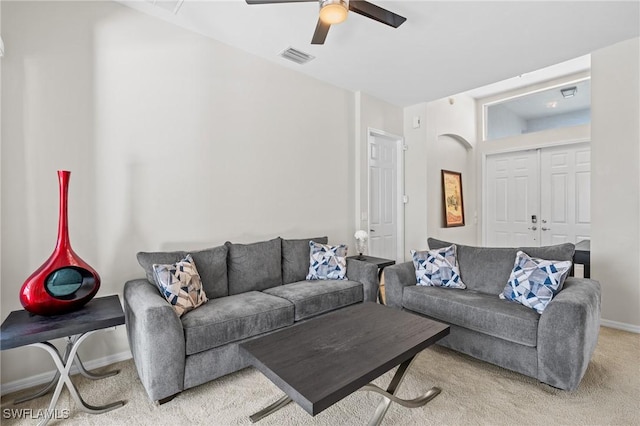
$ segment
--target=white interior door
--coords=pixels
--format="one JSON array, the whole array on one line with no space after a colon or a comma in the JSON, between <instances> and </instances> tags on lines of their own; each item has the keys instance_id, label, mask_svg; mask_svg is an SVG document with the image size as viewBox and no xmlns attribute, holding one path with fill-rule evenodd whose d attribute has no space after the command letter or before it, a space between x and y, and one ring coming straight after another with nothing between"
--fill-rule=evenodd
<instances>
[{"instance_id":1,"label":"white interior door","mask_svg":"<svg viewBox=\"0 0 640 426\"><path fill-rule=\"evenodd\" d=\"M485 216L485 245L490 246L504 246L509 247L551 245L566 242L574 243L590 238L590 144L583 143L486 156Z\"/></svg>"},{"instance_id":2,"label":"white interior door","mask_svg":"<svg viewBox=\"0 0 640 426\"><path fill-rule=\"evenodd\" d=\"M536 222L539 212L539 169L538 162L539 156L537 150L530 150L518 152L487 156L486 163L486 245L496 247L539 246L539 231Z\"/></svg>"},{"instance_id":3,"label":"white interior door","mask_svg":"<svg viewBox=\"0 0 640 426\"><path fill-rule=\"evenodd\" d=\"M396 260L397 246L397 232L398 220L397 216L398 194L397 168L398 164L397 158L398 140L370 132L369 141L369 158L368 162L369 174L369 254L373 256Z\"/></svg>"},{"instance_id":4,"label":"white interior door","mask_svg":"<svg viewBox=\"0 0 640 426\"><path fill-rule=\"evenodd\" d=\"M541 245L549 245L570 242L575 243L590 237L590 149L589 144L574 145L546 148L541 151L541 220L540 224L541 234Z\"/></svg>"}]
</instances>

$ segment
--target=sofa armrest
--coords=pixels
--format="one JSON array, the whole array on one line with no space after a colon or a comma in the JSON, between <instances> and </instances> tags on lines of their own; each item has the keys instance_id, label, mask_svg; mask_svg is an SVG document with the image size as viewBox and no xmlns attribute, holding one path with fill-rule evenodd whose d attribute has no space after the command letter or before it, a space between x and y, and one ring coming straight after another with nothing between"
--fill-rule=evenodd
<instances>
[{"instance_id":1,"label":"sofa armrest","mask_svg":"<svg viewBox=\"0 0 640 426\"><path fill-rule=\"evenodd\" d=\"M404 287L416 284L416 278L414 264L410 261L386 267L384 270L385 292L386 302L387 306L394 307L399 309L402 308L402 300Z\"/></svg>"},{"instance_id":2,"label":"sofa armrest","mask_svg":"<svg viewBox=\"0 0 640 426\"><path fill-rule=\"evenodd\" d=\"M596 345L600 326L601 300L600 283L594 280L570 277L565 280L564 289L555 296L542 313L539 321L537 342L538 352L538 379L553 386L566 390L576 390L586 370Z\"/></svg>"},{"instance_id":3,"label":"sofa armrest","mask_svg":"<svg viewBox=\"0 0 640 426\"><path fill-rule=\"evenodd\" d=\"M352 281L356 281L363 284L364 301L371 301L375 302L379 291L378 269L376 265L366 262L348 258L347 261L347 278Z\"/></svg>"},{"instance_id":4,"label":"sofa armrest","mask_svg":"<svg viewBox=\"0 0 640 426\"><path fill-rule=\"evenodd\" d=\"M130 347L140 379L152 401L160 400L176 394L182 391L184 386L185 356L185 341L182 323L170 304L166 301L155 287L145 279L139 279L126 282L123 293L126 327Z\"/></svg>"}]
</instances>

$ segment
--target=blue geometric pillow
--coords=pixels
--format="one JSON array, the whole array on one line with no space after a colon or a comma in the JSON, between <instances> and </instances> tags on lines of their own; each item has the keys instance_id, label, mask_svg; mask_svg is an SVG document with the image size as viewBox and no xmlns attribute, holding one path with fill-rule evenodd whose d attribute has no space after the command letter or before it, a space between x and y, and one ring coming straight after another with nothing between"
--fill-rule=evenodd
<instances>
[{"instance_id":1,"label":"blue geometric pillow","mask_svg":"<svg viewBox=\"0 0 640 426\"><path fill-rule=\"evenodd\" d=\"M308 275L306 277L307 280L346 280L347 267L346 262L347 251L348 247L345 245L332 246L309 241L310 251L310 263Z\"/></svg>"},{"instance_id":2,"label":"blue geometric pillow","mask_svg":"<svg viewBox=\"0 0 640 426\"><path fill-rule=\"evenodd\" d=\"M561 261L545 260L537 258L533 258L518 250L513 269L508 282L503 291L499 296L502 299L510 300L518 302L527 307L534 309L541 314L552 299L562 286L571 267L572 261Z\"/></svg>"},{"instance_id":3,"label":"blue geometric pillow","mask_svg":"<svg viewBox=\"0 0 640 426\"><path fill-rule=\"evenodd\" d=\"M191 255L188 253L184 259L174 264L153 264L154 279L160 292L171 305L179 317L185 313L198 307L209 300L208 299L202 285L201 279Z\"/></svg>"},{"instance_id":4,"label":"blue geometric pillow","mask_svg":"<svg viewBox=\"0 0 640 426\"><path fill-rule=\"evenodd\" d=\"M417 285L443 287L450 288L465 289L466 285L462 282L456 256L456 245L455 244L440 249L425 251L419 251L411 250L416 275Z\"/></svg>"}]
</instances>

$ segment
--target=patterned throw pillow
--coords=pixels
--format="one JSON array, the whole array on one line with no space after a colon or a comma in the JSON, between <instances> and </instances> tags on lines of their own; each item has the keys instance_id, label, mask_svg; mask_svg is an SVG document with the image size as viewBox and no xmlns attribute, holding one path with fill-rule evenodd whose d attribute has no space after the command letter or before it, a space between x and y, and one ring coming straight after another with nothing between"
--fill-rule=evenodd
<instances>
[{"instance_id":1,"label":"patterned throw pillow","mask_svg":"<svg viewBox=\"0 0 640 426\"><path fill-rule=\"evenodd\" d=\"M346 280L347 267L346 262L347 251L348 247L345 245L332 246L309 241L310 251L310 261L309 272L305 279L310 280Z\"/></svg>"},{"instance_id":2,"label":"patterned throw pillow","mask_svg":"<svg viewBox=\"0 0 640 426\"><path fill-rule=\"evenodd\" d=\"M203 289L202 282L190 253L184 259L174 264L165 265L161 264L154 264L153 267L155 281L161 293L172 306L180 318L185 313L198 307L209 300L208 299Z\"/></svg>"},{"instance_id":3,"label":"patterned throw pillow","mask_svg":"<svg viewBox=\"0 0 640 426\"><path fill-rule=\"evenodd\" d=\"M465 289L466 285L462 282L456 256L456 244L444 248L426 251L419 251L411 250L416 275L417 285Z\"/></svg>"},{"instance_id":4,"label":"patterned throw pillow","mask_svg":"<svg viewBox=\"0 0 640 426\"><path fill-rule=\"evenodd\" d=\"M513 269L508 282L503 291L499 296L500 298L518 302L525 306L535 309L538 313L542 313L548 304L562 286L572 265L572 261L561 261L545 260L531 257L522 251L518 251L516 257Z\"/></svg>"}]
</instances>

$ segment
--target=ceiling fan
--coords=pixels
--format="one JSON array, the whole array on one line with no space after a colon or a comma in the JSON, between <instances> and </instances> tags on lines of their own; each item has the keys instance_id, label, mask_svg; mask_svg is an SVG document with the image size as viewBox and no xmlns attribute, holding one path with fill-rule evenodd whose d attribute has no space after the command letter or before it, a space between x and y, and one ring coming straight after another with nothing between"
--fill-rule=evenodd
<instances>
[{"instance_id":1,"label":"ceiling fan","mask_svg":"<svg viewBox=\"0 0 640 426\"><path fill-rule=\"evenodd\" d=\"M311 43L314 44L324 44L326 38L331 25L343 22L346 18L349 10L356 13L390 26L396 28L406 21L406 18L363 0L246 0L248 5L261 4L282 3L307 2L318 1L320 7L319 18L317 24Z\"/></svg>"}]
</instances>

